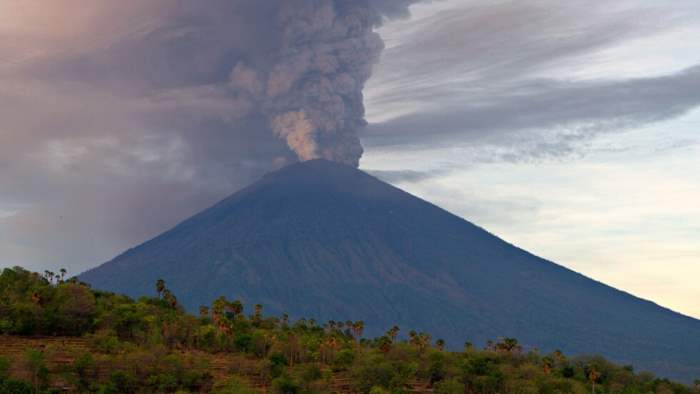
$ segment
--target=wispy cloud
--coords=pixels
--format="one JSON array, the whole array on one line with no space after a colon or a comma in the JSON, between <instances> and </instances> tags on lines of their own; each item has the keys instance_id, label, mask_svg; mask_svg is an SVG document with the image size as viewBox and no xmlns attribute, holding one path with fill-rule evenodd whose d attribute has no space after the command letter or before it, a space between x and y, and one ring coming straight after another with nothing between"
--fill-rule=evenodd
<instances>
[{"instance_id":1,"label":"wispy cloud","mask_svg":"<svg viewBox=\"0 0 700 394\"><path fill-rule=\"evenodd\" d=\"M440 12L417 16L416 20L387 27L384 32L391 43L367 91L369 116L373 123L362 136L368 150L429 149L459 145L470 146L475 152L475 161L525 161L576 154L592 137L605 132L619 131L680 116L700 105L700 67L689 63L679 72L676 66L664 75L639 75L583 73L598 54L634 42L698 26L691 16L699 10L696 2L679 2L672 8L656 2L644 3L624 1L611 4L583 2L491 2L451 1ZM652 54L656 47L645 49Z\"/></svg>"}]
</instances>

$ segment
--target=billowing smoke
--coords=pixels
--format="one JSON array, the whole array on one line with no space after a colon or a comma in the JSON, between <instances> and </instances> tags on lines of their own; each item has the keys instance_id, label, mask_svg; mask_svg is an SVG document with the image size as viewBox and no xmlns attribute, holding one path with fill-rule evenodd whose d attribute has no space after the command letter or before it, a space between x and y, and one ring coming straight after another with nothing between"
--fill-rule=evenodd
<instances>
[{"instance_id":1,"label":"billowing smoke","mask_svg":"<svg viewBox=\"0 0 700 394\"><path fill-rule=\"evenodd\" d=\"M270 22L277 32L275 49L263 63L256 66L243 60L236 64L231 74L229 85L238 94L253 102L258 112L263 115L274 135L283 140L301 161L322 158L357 166L363 150L358 137L358 130L365 126L362 90L384 46L380 37L373 30L384 18L406 12L407 1L337 0L283 0L277 1Z\"/></svg>"}]
</instances>

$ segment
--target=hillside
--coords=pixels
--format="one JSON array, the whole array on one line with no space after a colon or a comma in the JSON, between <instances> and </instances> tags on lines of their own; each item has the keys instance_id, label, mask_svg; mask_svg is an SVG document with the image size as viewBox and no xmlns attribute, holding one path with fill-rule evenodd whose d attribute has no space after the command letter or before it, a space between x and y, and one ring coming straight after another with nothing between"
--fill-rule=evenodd
<instances>
[{"instance_id":1,"label":"hillside","mask_svg":"<svg viewBox=\"0 0 700 394\"><path fill-rule=\"evenodd\" d=\"M392 325L428 332L445 339L449 347L458 349L465 340L481 345L496 336L518 337L526 348L537 347L546 353L558 348L569 354L594 353L666 376L688 381L700 374L700 322L624 293L521 250L467 221L351 167L320 160L293 165L273 173L161 235L80 276L96 288L138 296L153 294L153 282L163 277L190 312L221 295L242 300L248 304L262 303L270 313L327 320L350 317L365 320L368 334L377 335Z\"/></svg>"},{"instance_id":2,"label":"hillside","mask_svg":"<svg viewBox=\"0 0 700 394\"><path fill-rule=\"evenodd\" d=\"M466 343L460 352L446 351L443 340L422 332L408 331L408 340L400 340L401 327L393 326L380 337L367 339L362 321L329 321L322 324L310 319L289 320L286 316L266 316L261 305L250 306L221 297L200 310L197 317L186 313L166 283L156 282L152 288L158 297L144 297L136 301L121 295L91 290L87 284L48 273L43 276L18 268L4 270L0 276L0 393L96 392L101 393L169 393L210 392L222 394L285 393L368 393L377 394L400 393L460 394L473 393L662 393L699 394L700 387L692 388L644 373L635 373L630 366L617 366L599 357L570 357L558 351L547 354L524 350L515 338L503 338L493 341L483 350Z\"/></svg>"}]
</instances>

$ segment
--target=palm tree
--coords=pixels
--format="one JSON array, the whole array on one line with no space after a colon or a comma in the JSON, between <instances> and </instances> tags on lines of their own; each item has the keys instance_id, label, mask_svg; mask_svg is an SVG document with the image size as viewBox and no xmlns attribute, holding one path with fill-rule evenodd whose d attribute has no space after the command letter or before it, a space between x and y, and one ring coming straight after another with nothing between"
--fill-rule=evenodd
<instances>
[{"instance_id":1,"label":"palm tree","mask_svg":"<svg viewBox=\"0 0 700 394\"><path fill-rule=\"evenodd\" d=\"M430 344L431 340L431 336L425 332L421 332L418 337L418 341L419 347L421 351L423 350Z\"/></svg>"},{"instance_id":2,"label":"palm tree","mask_svg":"<svg viewBox=\"0 0 700 394\"><path fill-rule=\"evenodd\" d=\"M296 325L297 325L302 328L305 329L307 328L307 320L305 317L301 317L296 321Z\"/></svg>"},{"instance_id":3,"label":"palm tree","mask_svg":"<svg viewBox=\"0 0 700 394\"><path fill-rule=\"evenodd\" d=\"M397 325L394 325L387 333L392 343L395 342L397 336L400 329Z\"/></svg>"},{"instance_id":4,"label":"palm tree","mask_svg":"<svg viewBox=\"0 0 700 394\"><path fill-rule=\"evenodd\" d=\"M391 349L393 342L388 336L382 336L378 341L378 346L381 352L386 353L388 353Z\"/></svg>"},{"instance_id":5,"label":"palm tree","mask_svg":"<svg viewBox=\"0 0 700 394\"><path fill-rule=\"evenodd\" d=\"M199 309L199 314L200 318L205 318L209 316L209 307L205 306L200 306Z\"/></svg>"},{"instance_id":6,"label":"palm tree","mask_svg":"<svg viewBox=\"0 0 700 394\"><path fill-rule=\"evenodd\" d=\"M437 339L436 342L436 347L437 347L439 351L443 351L445 346L445 341L442 339Z\"/></svg>"},{"instance_id":7,"label":"palm tree","mask_svg":"<svg viewBox=\"0 0 700 394\"><path fill-rule=\"evenodd\" d=\"M243 303L238 299L235 299L231 304L231 309L236 316L237 316L243 313L244 307Z\"/></svg>"},{"instance_id":8,"label":"palm tree","mask_svg":"<svg viewBox=\"0 0 700 394\"><path fill-rule=\"evenodd\" d=\"M166 301L174 308L177 306L177 299L173 293L168 289L163 290L163 299Z\"/></svg>"},{"instance_id":9,"label":"palm tree","mask_svg":"<svg viewBox=\"0 0 700 394\"><path fill-rule=\"evenodd\" d=\"M212 315L212 319L215 324L221 329L223 328L223 316L225 309L228 304L227 299L223 296L218 297L212 304L212 309L211 307Z\"/></svg>"},{"instance_id":10,"label":"palm tree","mask_svg":"<svg viewBox=\"0 0 700 394\"><path fill-rule=\"evenodd\" d=\"M589 366L587 369L587 377L590 382L591 382L592 386L592 394L596 393L595 392L595 385L601 375L594 366Z\"/></svg>"},{"instance_id":11,"label":"palm tree","mask_svg":"<svg viewBox=\"0 0 700 394\"><path fill-rule=\"evenodd\" d=\"M565 360L565 357L563 353L560 349L556 349L553 353L554 356L557 361L561 361Z\"/></svg>"},{"instance_id":12,"label":"palm tree","mask_svg":"<svg viewBox=\"0 0 700 394\"><path fill-rule=\"evenodd\" d=\"M283 327L287 327L289 322L289 315L286 313L285 312L282 316L282 325Z\"/></svg>"},{"instance_id":13,"label":"palm tree","mask_svg":"<svg viewBox=\"0 0 700 394\"><path fill-rule=\"evenodd\" d=\"M502 351L509 353L516 352L516 353L521 351L522 347L518 344L518 340L514 338L502 338L504 339L496 344L496 349Z\"/></svg>"},{"instance_id":14,"label":"palm tree","mask_svg":"<svg viewBox=\"0 0 700 394\"><path fill-rule=\"evenodd\" d=\"M60 274L60 282L62 283L64 280L65 274L66 276L67 270L64 268L62 268L59 270Z\"/></svg>"},{"instance_id":15,"label":"palm tree","mask_svg":"<svg viewBox=\"0 0 700 394\"><path fill-rule=\"evenodd\" d=\"M233 320L242 313L243 309L243 303L239 300L235 300L231 302L226 301L223 297L222 307L222 311L225 311L226 316L229 320Z\"/></svg>"},{"instance_id":16,"label":"palm tree","mask_svg":"<svg viewBox=\"0 0 700 394\"><path fill-rule=\"evenodd\" d=\"M695 379L693 383L694 383L694 386L696 390L700 390L700 379Z\"/></svg>"},{"instance_id":17,"label":"palm tree","mask_svg":"<svg viewBox=\"0 0 700 394\"><path fill-rule=\"evenodd\" d=\"M330 333L332 333L336 328L336 322L333 320L329 320L326 324L327 331Z\"/></svg>"},{"instance_id":18,"label":"palm tree","mask_svg":"<svg viewBox=\"0 0 700 394\"><path fill-rule=\"evenodd\" d=\"M352 327L353 332L358 339L361 338L364 330L364 322L361 320L354 322L351 327Z\"/></svg>"},{"instance_id":19,"label":"palm tree","mask_svg":"<svg viewBox=\"0 0 700 394\"><path fill-rule=\"evenodd\" d=\"M410 330L408 336L409 334L409 343L416 345L418 344L418 335L416 331L414 330Z\"/></svg>"},{"instance_id":20,"label":"palm tree","mask_svg":"<svg viewBox=\"0 0 700 394\"><path fill-rule=\"evenodd\" d=\"M554 361L551 357L544 357L542 360L543 366L543 370L545 374L549 375L553 369Z\"/></svg>"},{"instance_id":21,"label":"palm tree","mask_svg":"<svg viewBox=\"0 0 700 394\"><path fill-rule=\"evenodd\" d=\"M329 363L333 361L335 353L338 348L338 343L336 337L329 337L321 344L322 348L322 361Z\"/></svg>"},{"instance_id":22,"label":"palm tree","mask_svg":"<svg viewBox=\"0 0 700 394\"><path fill-rule=\"evenodd\" d=\"M263 306L260 304L256 304L254 307L253 321L256 323L259 323L262 319L262 314Z\"/></svg>"},{"instance_id":23,"label":"palm tree","mask_svg":"<svg viewBox=\"0 0 700 394\"><path fill-rule=\"evenodd\" d=\"M55 277L55 273L49 270L45 270L44 273L46 279L51 283L53 283L54 277Z\"/></svg>"},{"instance_id":24,"label":"palm tree","mask_svg":"<svg viewBox=\"0 0 700 394\"><path fill-rule=\"evenodd\" d=\"M159 278L156 282L156 290L159 298L164 293L165 287L165 281L161 278Z\"/></svg>"},{"instance_id":25,"label":"palm tree","mask_svg":"<svg viewBox=\"0 0 700 394\"><path fill-rule=\"evenodd\" d=\"M474 348L473 344L471 342L467 341L464 344L464 352L471 352Z\"/></svg>"}]
</instances>

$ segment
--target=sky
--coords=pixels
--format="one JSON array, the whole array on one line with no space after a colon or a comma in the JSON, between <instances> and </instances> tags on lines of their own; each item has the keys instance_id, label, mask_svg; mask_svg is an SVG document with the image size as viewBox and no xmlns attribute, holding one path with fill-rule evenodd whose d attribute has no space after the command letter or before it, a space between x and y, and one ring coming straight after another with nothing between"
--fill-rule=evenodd
<instances>
[{"instance_id":1,"label":"sky","mask_svg":"<svg viewBox=\"0 0 700 394\"><path fill-rule=\"evenodd\" d=\"M330 0L300 2L301 6L282 11L249 0L211 1L206 8L159 0L122 4L81 0L67 1L9 0L0 3L0 209L0 266L20 265L36 270L65 268L80 273L165 230L270 171L301 158L324 157L353 164L473 222L516 245L593 278L691 316L700 317L700 184L700 5L695 1L566 1L357 1L358 7L333 8ZM302 101L307 111L291 111L291 104ZM311 72L323 75L319 80L300 76ZM364 20L363 4L373 17Z\"/></svg>"}]
</instances>

